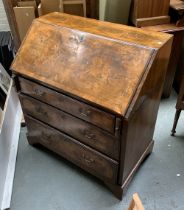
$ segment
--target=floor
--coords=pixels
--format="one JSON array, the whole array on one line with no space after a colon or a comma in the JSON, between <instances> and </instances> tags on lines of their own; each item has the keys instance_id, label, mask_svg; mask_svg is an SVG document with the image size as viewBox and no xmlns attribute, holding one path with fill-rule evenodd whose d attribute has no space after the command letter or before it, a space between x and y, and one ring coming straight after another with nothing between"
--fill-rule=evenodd
<instances>
[{"instance_id":1,"label":"floor","mask_svg":"<svg viewBox=\"0 0 184 210\"><path fill-rule=\"evenodd\" d=\"M138 192L142 200L146 210L184 210L184 131L183 126L184 118L184 114L182 115L178 125L177 136L174 138L170 136L170 131L172 126L175 110L176 95L173 93L170 99L162 100L160 108L154 137L155 143L154 151L151 155L143 164L131 183L127 192L121 202L114 197L111 193L101 182L59 157L45 150L32 147L28 145L26 138L26 129L23 128L20 135L20 139L15 178L12 199L11 210L100 210L126 210L131 199L133 193Z\"/></svg>"}]
</instances>

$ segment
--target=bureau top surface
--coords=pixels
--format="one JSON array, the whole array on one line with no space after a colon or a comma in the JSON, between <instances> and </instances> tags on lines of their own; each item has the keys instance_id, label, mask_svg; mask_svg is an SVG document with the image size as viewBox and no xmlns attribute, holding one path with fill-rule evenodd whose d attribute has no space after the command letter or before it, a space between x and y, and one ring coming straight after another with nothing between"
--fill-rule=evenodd
<instances>
[{"instance_id":1,"label":"bureau top surface","mask_svg":"<svg viewBox=\"0 0 184 210\"><path fill-rule=\"evenodd\" d=\"M121 115L125 115L126 112L144 73L147 69L154 56L154 48L160 48L171 36L158 33L147 33L143 30L139 29L133 29L130 27L83 18L64 14L53 13L45 16L34 21L25 40L24 41L13 63L11 68L14 72L43 83L51 87L95 104L105 108ZM146 36L150 41L147 45Z\"/></svg>"}]
</instances>

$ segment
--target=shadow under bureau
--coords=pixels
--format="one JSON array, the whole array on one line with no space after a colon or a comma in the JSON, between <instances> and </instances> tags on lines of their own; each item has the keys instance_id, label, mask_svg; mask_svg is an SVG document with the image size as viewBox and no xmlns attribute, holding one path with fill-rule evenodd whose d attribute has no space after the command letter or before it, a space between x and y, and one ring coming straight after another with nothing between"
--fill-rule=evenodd
<instances>
[{"instance_id":1,"label":"shadow under bureau","mask_svg":"<svg viewBox=\"0 0 184 210\"><path fill-rule=\"evenodd\" d=\"M11 67L24 114L28 130L27 138L30 144L41 144L102 180L112 191L117 197L121 199L124 191L135 172L145 157L153 150L153 134L161 95L171 47L172 41L172 35L151 32L147 33L143 30L126 26L68 15L67 14L51 13L34 21Z\"/></svg>"}]
</instances>

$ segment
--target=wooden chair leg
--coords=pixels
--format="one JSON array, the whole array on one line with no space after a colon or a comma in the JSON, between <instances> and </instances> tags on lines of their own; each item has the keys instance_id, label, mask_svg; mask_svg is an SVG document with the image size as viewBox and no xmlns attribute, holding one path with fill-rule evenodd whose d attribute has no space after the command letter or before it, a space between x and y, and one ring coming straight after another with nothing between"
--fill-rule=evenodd
<instances>
[{"instance_id":1,"label":"wooden chair leg","mask_svg":"<svg viewBox=\"0 0 184 210\"><path fill-rule=\"evenodd\" d=\"M173 126L171 133L171 136L174 136L176 132L176 129L179 118L181 113L181 109L180 109L176 110L176 112Z\"/></svg>"}]
</instances>

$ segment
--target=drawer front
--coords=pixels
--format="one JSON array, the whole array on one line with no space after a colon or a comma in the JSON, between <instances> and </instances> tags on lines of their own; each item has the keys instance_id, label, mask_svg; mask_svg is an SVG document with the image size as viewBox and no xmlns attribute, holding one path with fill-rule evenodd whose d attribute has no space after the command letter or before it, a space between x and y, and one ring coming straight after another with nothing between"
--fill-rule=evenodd
<instances>
[{"instance_id":1,"label":"drawer front","mask_svg":"<svg viewBox=\"0 0 184 210\"><path fill-rule=\"evenodd\" d=\"M50 89L38 84L22 78L19 78L21 90L24 93L49 104L69 113L77 117L93 124L110 132L110 133L114 133L115 121L115 116L95 108L86 104L82 102L80 102L67 96Z\"/></svg>"},{"instance_id":2,"label":"drawer front","mask_svg":"<svg viewBox=\"0 0 184 210\"><path fill-rule=\"evenodd\" d=\"M112 183L116 183L117 179L118 163L88 147L84 145L64 134L28 116L24 116L28 127L28 138L30 142L35 143L39 143L43 145L49 149L59 154L92 174L100 178L104 181L104 180L108 181Z\"/></svg>"},{"instance_id":3,"label":"drawer front","mask_svg":"<svg viewBox=\"0 0 184 210\"><path fill-rule=\"evenodd\" d=\"M28 97L29 96L20 95L20 97L24 113L28 114L39 120L48 124L56 128L78 140L79 140L88 145L109 156L112 158L117 159L119 158L119 139L113 136L107 132L103 130L84 121L72 116L53 107L43 103L35 99Z\"/></svg>"}]
</instances>

